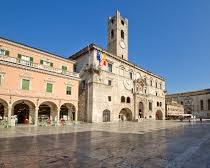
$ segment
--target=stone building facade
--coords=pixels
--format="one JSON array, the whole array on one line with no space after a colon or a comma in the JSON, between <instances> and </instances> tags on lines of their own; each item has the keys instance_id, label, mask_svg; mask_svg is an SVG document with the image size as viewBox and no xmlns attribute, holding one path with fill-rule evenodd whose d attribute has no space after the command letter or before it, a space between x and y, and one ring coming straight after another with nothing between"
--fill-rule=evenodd
<instances>
[{"instance_id":1,"label":"stone building facade","mask_svg":"<svg viewBox=\"0 0 210 168\"><path fill-rule=\"evenodd\" d=\"M187 114L191 114L197 117L210 118L210 89L202 89L204 90L200 90L188 92L179 93L171 94L167 94L166 97L166 101L176 101L180 104L184 106L184 113Z\"/></svg>"},{"instance_id":2,"label":"stone building facade","mask_svg":"<svg viewBox=\"0 0 210 168\"><path fill-rule=\"evenodd\" d=\"M79 96L78 119L82 121L93 122L119 121L132 120L137 121L142 118L153 119L165 119L165 79L138 66L128 61L128 20L122 17L118 11L117 11L115 16L108 18L108 47L106 51L94 44L88 46L71 56L70 59L77 61L76 69L80 74L81 79L79 92ZM105 64L101 65L100 55L102 55L102 59L105 58Z\"/></svg>"},{"instance_id":3,"label":"stone building facade","mask_svg":"<svg viewBox=\"0 0 210 168\"><path fill-rule=\"evenodd\" d=\"M4 38L0 38L0 120L4 119L4 118L11 122L11 117L16 116L19 124L33 124L38 125L39 121L49 118L53 122L57 122L59 125L60 118L64 118L67 120L77 120L78 100L79 74L73 72L73 68L75 61L63 58L57 55L16 42Z\"/></svg>"},{"instance_id":4,"label":"stone building facade","mask_svg":"<svg viewBox=\"0 0 210 168\"><path fill-rule=\"evenodd\" d=\"M166 101L166 118L178 118L176 117L183 116L184 114L184 106L175 101Z\"/></svg>"}]
</instances>

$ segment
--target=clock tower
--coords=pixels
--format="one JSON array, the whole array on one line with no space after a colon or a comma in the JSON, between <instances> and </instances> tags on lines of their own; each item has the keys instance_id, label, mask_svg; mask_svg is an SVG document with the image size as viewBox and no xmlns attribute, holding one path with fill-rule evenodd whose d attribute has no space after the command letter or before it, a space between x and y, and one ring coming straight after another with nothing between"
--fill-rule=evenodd
<instances>
[{"instance_id":1,"label":"clock tower","mask_svg":"<svg viewBox=\"0 0 210 168\"><path fill-rule=\"evenodd\" d=\"M109 52L122 58L123 59L128 60L128 20L125 18L124 18L121 16L119 11L116 11L116 15L112 17L109 17L108 22L108 52Z\"/></svg>"}]
</instances>

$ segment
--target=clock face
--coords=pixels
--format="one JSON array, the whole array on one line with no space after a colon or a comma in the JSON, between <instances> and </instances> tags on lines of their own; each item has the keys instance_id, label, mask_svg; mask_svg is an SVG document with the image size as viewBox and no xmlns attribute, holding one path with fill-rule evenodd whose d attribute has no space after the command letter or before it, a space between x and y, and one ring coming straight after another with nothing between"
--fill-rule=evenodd
<instances>
[{"instance_id":1,"label":"clock face","mask_svg":"<svg viewBox=\"0 0 210 168\"><path fill-rule=\"evenodd\" d=\"M131 90L133 87L133 82L130 80L124 80L124 86L127 90Z\"/></svg>"},{"instance_id":2,"label":"clock face","mask_svg":"<svg viewBox=\"0 0 210 168\"><path fill-rule=\"evenodd\" d=\"M125 47L125 43L122 41L120 41L120 47L124 49Z\"/></svg>"}]
</instances>

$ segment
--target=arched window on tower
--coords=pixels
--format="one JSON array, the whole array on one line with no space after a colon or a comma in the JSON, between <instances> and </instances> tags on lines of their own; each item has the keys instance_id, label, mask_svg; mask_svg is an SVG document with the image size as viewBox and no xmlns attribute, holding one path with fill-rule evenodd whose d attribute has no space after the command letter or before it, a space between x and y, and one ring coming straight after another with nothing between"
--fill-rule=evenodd
<instances>
[{"instance_id":1,"label":"arched window on tower","mask_svg":"<svg viewBox=\"0 0 210 168\"><path fill-rule=\"evenodd\" d=\"M130 97L127 97L127 98L126 102L129 103L130 103Z\"/></svg>"},{"instance_id":2,"label":"arched window on tower","mask_svg":"<svg viewBox=\"0 0 210 168\"><path fill-rule=\"evenodd\" d=\"M111 38L114 38L114 30L112 28L111 33Z\"/></svg>"},{"instance_id":3,"label":"arched window on tower","mask_svg":"<svg viewBox=\"0 0 210 168\"><path fill-rule=\"evenodd\" d=\"M125 31L121 30L121 38L124 39L124 32Z\"/></svg>"},{"instance_id":4,"label":"arched window on tower","mask_svg":"<svg viewBox=\"0 0 210 168\"><path fill-rule=\"evenodd\" d=\"M121 96L121 101L122 103L125 102L125 97L123 96Z\"/></svg>"}]
</instances>

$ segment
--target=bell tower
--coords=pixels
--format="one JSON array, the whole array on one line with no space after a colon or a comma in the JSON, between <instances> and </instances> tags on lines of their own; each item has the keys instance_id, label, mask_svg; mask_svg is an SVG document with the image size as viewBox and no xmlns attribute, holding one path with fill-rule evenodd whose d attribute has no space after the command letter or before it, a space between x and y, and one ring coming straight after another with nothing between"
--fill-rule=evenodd
<instances>
[{"instance_id":1,"label":"bell tower","mask_svg":"<svg viewBox=\"0 0 210 168\"><path fill-rule=\"evenodd\" d=\"M128 20L125 18L124 18L121 16L119 11L116 11L116 12L115 16L111 17L109 17L108 22L108 49L107 47L108 52L109 52L122 58L126 60L128 60Z\"/></svg>"}]
</instances>

